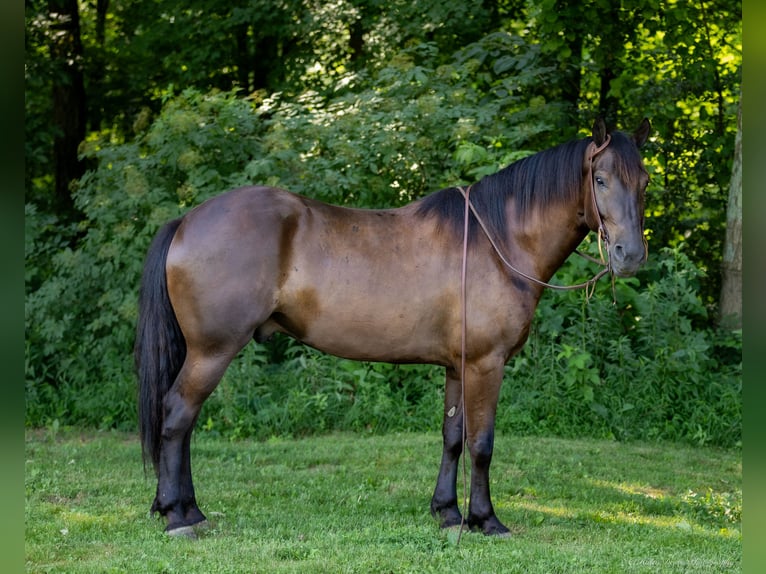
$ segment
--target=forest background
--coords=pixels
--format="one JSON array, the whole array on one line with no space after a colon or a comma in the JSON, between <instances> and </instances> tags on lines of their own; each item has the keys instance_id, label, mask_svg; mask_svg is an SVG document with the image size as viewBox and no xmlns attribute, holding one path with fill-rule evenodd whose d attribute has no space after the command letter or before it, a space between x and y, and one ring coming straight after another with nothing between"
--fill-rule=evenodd
<instances>
[{"instance_id":1,"label":"forest background","mask_svg":"<svg viewBox=\"0 0 766 574\"><path fill-rule=\"evenodd\" d=\"M615 306L606 281L588 302L581 294L545 294L527 345L509 364L498 413L498 429L516 433L678 441L731 447L741 445L741 148L741 3L725 0L457 1L297 0L267 1L214 0L26 0L25 243L26 420L28 427L70 425L135 430L135 383L131 356L139 279L144 253L160 224L210 197L235 186L263 182L337 204L371 207L399 206L440 188L473 181L521 157L586 134L596 114L628 131L648 116L655 131L643 154L652 177L645 209L651 259L636 278L617 280ZM435 367L356 363L327 357L280 337L264 345L249 345L205 406L199 425L204 431L234 437L296 436L335 429L374 431L439 429L443 374ZM572 259L555 276L563 284L591 274L588 263Z\"/></svg>"}]
</instances>

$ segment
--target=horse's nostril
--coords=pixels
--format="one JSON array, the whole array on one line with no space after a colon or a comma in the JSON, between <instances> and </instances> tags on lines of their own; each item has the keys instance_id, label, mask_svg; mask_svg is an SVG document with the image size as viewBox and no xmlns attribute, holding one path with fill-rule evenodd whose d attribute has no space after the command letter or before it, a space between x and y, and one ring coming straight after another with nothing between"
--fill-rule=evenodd
<instances>
[{"instance_id":1,"label":"horse's nostril","mask_svg":"<svg viewBox=\"0 0 766 574\"><path fill-rule=\"evenodd\" d=\"M632 246L626 246L622 244L615 244L611 250L610 253L614 263L624 265L640 264L644 262L646 258L646 251L643 245L639 248L635 248Z\"/></svg>"}]
</instances>

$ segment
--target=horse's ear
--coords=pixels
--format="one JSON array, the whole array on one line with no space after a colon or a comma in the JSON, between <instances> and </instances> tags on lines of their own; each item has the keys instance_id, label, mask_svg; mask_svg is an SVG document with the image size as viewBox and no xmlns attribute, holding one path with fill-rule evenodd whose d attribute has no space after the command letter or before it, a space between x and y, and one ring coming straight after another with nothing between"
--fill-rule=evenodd
<instances>
[{"instance_id":1,"label":"horse's ear","mask_svg":"<svg viewBox=\"0 0 766 574\"><path fill-rule=\"evenodd\" d=\"M646 142L650 133L651 129L651 125L648 119L644 118L639 126L632 136L638 148L641 148Z\"/></svg>"},{"instance_id":2,"label":"horse's ear","mask_svg":"<svg viewBox=\"0 0 766 574\"><path fill-rule=\"evenodd\" d=\"M604 121L602 117L598 117L594 122L593 129L593 135L592 135L594 143L598 146L602 145L606 138L606 126Z\"/></svg>"}]
</instances>

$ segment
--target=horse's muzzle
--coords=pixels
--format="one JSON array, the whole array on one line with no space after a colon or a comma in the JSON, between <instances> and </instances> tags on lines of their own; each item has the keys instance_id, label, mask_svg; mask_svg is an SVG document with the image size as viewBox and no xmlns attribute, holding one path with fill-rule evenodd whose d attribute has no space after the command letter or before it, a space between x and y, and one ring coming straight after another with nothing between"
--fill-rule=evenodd
<instances>
[{"instance_id":1,"label":"horse's muzzle","mask_svg":"<svg viewBox=\"0 0 766 574\"><path fill-rule=\"evenodd\" d=\"M616 243L610 250L610 260L613 272L617 277L629 277L635 274L646 259L646 250L644 244L627 246L621 243Z\"/></svg>"}]
</instances>

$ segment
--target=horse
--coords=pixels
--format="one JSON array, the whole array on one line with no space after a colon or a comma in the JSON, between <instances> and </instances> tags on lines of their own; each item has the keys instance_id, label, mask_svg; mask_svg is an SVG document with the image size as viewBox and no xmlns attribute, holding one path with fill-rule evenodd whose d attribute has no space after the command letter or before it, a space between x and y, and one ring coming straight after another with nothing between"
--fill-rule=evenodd
<instances>
[{"instance_id":1,"label":"horse","mask_svg":"<svg viewBox=\"0 0 766 574\"><path fill-rule=\"evenodd\" d=\"M650 124L645 118L634 133L608 132L602 119L595 120L591 136L567 142L523 158L465 188L445 188L398 208L374 210L335 206L272 187L243 187L217 195L160 228L147 252L140 286L134 355L139 384L138 401L140 436L145 466L151 460L158 482L150 513L164 516L168 535L189 535L207 522L196 501L191 469L190 438L202 405L219 383L230 362L252 340L263 342L279 332L326 353L353 360L433 364L445 367L441 462L429 510L443 529L458 526L489 535L509 535L509 530L496 516L490 496L489 468L492 460L496 409L506 362L525 344L538 302L547 282L590 231L599 231L605 240L609 271L614 276L632 276L648 256L643 231L644 194L649 178L639 151L649 136ZM466 448L470 459L470 495L466 517L461 514L457 494L458 461Z\"/></svg>"}]
</instances>

